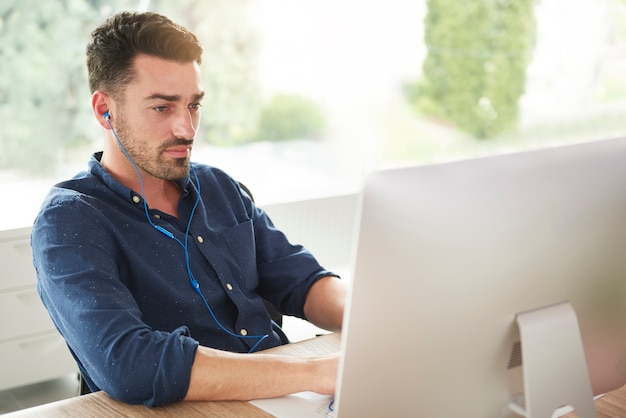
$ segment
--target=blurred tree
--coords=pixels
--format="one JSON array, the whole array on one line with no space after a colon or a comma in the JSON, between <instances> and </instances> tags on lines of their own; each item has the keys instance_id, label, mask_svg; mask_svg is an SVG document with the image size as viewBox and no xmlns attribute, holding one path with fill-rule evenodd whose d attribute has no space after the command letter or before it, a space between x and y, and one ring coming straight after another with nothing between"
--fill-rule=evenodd
<instances>
[{"instance_id":1,"label":"blurred tree","mask_svg":"<svg viewBox=\"0 0 626 418\"><path fill-rule=\"evenodd\" d=\"M280 141L296 139L315 139L321 136L326 126L326 122L324 114L319 106L314 102L304 97L293 95L281 94L274 97L263 107L256 139L262 141Z\"/></svg>"},{"instance_id":2,"label":"blurred tree","mask_svg":"<svg viewBox=\"0 0 626 418\"><path fill-rule=\"evenodd\" d=\"M88 127L85 121L90 121L89 100L84 63L85 34L100 20L99 7L104 1L70 0L42 1L32 0L3 0L0 4L0 118L0 167L18 167L42 174L48 174L55 168L69 146L86 140ZM76 42L83 38L84 42Z\"/></svg>"},{"instance_id":3,"label":"blurred tree","mask_svg":"<svg viewBox=\"0 0 626 418\"><path fill-rule=\"evenodd\" d=\"M530 57L534 34L534 14L533 7L536 0L471 0L460 2L453 0L428 0L428 11L425 21L425 41L429 50L423 65L423 78L419 83L407 85L406 92L409 100L423 113L453 122L459 129L480 138L489 138L507 130L517 122L518 100L524 90L526 67Z\"/></svg>"}]
</instances>

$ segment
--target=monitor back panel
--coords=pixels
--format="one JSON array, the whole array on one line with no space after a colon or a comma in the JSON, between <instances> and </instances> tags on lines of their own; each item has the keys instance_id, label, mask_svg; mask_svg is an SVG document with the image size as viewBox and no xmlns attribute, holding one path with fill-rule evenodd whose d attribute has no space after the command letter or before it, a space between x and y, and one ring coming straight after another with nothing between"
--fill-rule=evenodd
<instances>
[{"instance_id":1,"label":"monitor back panel","mask_svg":"<svg viewBox=\"0 0 626 418\"><path fill-rule=\"evenodd\" d=\"M514 314L568 300L577 312L595 393L626 383L626 344L622 335L626 334L626 138L441 164L375 172L367 179L361 202L361 217L353 277L342 338L342 358L337 399L339 417L473 417L484 418L510 416L500 410L512 393L522 392L522 367L507 368L519 338Z\"/></svg>"}]
</instances>

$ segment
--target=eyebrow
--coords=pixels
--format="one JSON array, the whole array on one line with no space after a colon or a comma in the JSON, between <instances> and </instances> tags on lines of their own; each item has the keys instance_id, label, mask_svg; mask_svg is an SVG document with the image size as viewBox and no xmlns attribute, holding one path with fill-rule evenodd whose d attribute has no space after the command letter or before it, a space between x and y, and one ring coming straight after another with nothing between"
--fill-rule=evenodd
<instances>
[{"instance_id":1,"label":"eyebrow","mask_svg":"<svg viewBox=\"0 0 626 418\"><path fill-rule=\"evenodd\" d=\"M145 98L146 101L153 100L162 100L170 102L177 102L181 100L181 96L179 95L170 95L158 93L153 94L146 97ZM195 94L192 99L192 101L197 101L201 100L204 96L206 92L200 92L202 93Z\"/></svg>"}]
</instances>

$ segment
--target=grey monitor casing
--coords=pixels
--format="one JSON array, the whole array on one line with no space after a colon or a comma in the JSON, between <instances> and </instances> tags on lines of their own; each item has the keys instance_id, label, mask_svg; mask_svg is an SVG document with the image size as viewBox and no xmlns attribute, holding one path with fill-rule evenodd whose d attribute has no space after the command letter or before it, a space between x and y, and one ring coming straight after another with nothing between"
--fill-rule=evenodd
<instances>
[{"instance_id":1,"label":"grey monitor casing","mask_svg":"<svg viewBox=\"0 0 626 418\"><path fill-rule=\"evenodd\" d=\"M469 417L486 418L510 416L500 411L512 394L524 392L522 367L507 368L519 337L515 314L565 301L573 306L578 318L594 393L599 393L626 384L626 139L614 139L433 165L383 170L369 175L361 197L359 230L354 259L354 272L345 315L337 399L339 417Z\"/></svg>"}]
</instances>

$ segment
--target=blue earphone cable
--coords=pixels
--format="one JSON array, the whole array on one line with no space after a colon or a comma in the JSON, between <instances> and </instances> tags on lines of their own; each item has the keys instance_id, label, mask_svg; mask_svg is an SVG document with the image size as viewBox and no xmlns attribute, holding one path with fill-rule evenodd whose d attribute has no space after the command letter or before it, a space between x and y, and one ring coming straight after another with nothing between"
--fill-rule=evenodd
<instances>
[{"instance_id":1,"label":"blue earphone cable","mask_svg":"<svg viewBox=\"0 0 626 418\"><path fill-rule=\"evenodd\" d=\"M262 335L239 335L225 328L217 318L205 297L201 291L200 286L193 274L190 265L190 260L188 248L189 233L192 220L201 197L200 183L195 169L190 165L191 170L195 176L197 191L197 197L192 209L185 232L184 243L168 230L154 223L150 217L145 195L145 190L141 174L139 169L130 156L118 136L110 121L110 115L107 111L104 116L119 146L137 173L141 189L141 193L145 214L148 221L153 227L163 234L175 240L184 250L187 273L193 288L198 293L210 314L218 327L231 336L242 339L259 339L248 352L250 353L254 352L261 342L268 338L268 334Z\"/></svg>"}]
</instances>

